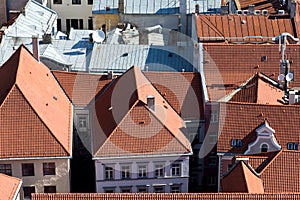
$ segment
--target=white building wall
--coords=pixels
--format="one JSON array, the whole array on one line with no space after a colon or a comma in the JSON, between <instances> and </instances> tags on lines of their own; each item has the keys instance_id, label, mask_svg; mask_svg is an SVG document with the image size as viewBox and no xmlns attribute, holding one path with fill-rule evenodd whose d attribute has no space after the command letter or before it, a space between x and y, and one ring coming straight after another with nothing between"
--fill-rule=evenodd
<instances>
[{"instance_id":1,"label":"white building wall","mask_svg":"<svg viewBox=\"0 0 300 200\"><path fill-rule=\"evenodd\" d=\"M48 0L48 7L53 10L57 12L58 15L58 19L61 19L61 27L63 32L67 32L67 27L66 20L69 19L83 19L83 29L88 29L88 23L89 17L92 17L92 5L88 5L88 0L81 0L81 4L72 4L72 0L62 0L62 4L54 4L53 1L55 0Z\"/></svg>"},{"instance_id":2,"label":"white building wall","mask_svg":"<svg viewBox=\"0 0 300 200\"><path fill-rule=\"evenodd\" d=\"M121 187L130 187L132 192L137 192L137 186L146 186L148 191L146 192L154 192L154 186L164 186L166 193L171 192L171 186L176 185L180 185L181 189L180 193L181 192L188 192L189 163L189 156L173 157L170 156L166 157L162 156L160 157L126 158L113 159L97 160L95 161L96 173L96 191L99 193L105 192L105 188L114 188L114 192L121 192ZM181 176L171 177L171 164L174 162L181 164ZM164 164L165 168L165 173L164 177L155 178L155 163ZM129 165L131 169L131 175L130 179L121 179L121 165ZM147 178L138 178L138 164L145 164L147 167ZM105 166L112 167L114 170L114 179L110 180L105 180Z\"/></svg>"},{"instance_id":3,"label":"white building wall","mask_svg":"<svg viewBox=\"0 0 300 200\"><path fill-rule=\"evenodd\" d=\"M31 186L35 186L35 191L38 193L44 193L44 186L56 186L56 193L66 193L70 192L70 159L46 159L44 160L8 160L6 161L1 159L0 164L11 164L12 168L12 176L22 179L23 183L22 182L22 187ZM56 175L49 175L43 176L43 163L51 163L53 162L55 163L56 171ZM34 163L34 176L22 176L22 163ZM21 191L22 193L22 188Z\"/></svg>"}]
</instances>

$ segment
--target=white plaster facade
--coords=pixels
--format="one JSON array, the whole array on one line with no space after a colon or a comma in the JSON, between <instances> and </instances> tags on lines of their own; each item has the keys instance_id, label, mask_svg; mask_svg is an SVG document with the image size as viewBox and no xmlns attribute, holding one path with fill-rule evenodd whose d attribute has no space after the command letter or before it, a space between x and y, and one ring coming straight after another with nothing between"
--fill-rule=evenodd
<instances>
[{"instance_id":1,"label":"white plaster facade","mask_svg":"<svg viewBox=\"0 0 300 200\"><path fill-rule=\"evenodd\" d=\"M70 158L53 158L49 159L45 158L40 159L20 159L16 160L10 159L4 160L3 158L0 162L0 164L10 164L11 168L12 176L22 179L21 199L23 199L24 192L23 187L34 187L36 193L44 193L44 186L56 186L56 193L66 193L70 192ZM34 176L22 176L22 164L26 163L32 163L34 167ZM43 170L43 163L55 163L55 175L44 175Z\"/></svg>"},{"instance_id":2,"label":"white plaster facade","mask_svg":"<svg viewBox=\"0 0 300 200\"><path fill-rule=\"evenodd\" d=\"M90 22L92 26L92 9L93 1L87 0L62 0L61 4L53 2L60 2L60 1L52 0L48 0L47 6L51 9L57 12L58 16L58 30L61 22L61 31L64 32L69 32L67 23L69 23L70 27L69 28L74 27L72 28L79 29L91 29L93 28L89 26L89 22ZM74 22L75 23L75 25L77 20L77 26L79 27L74 26ZM77 1L77 4L72 3Z\"/></svg>"},{"instance_id":3,"label":"white plaster facade","mask_svg":"<svg viewBox=\"0 0 300 200\"><path fill-rule=\"evenodd\" d=\"M96 192L100 193L105 192L130 192L134 193L137 192L141 192L140 188L145 189L146 187L146 192L158 192L158 189L164 188L161 192L169 193L170 192L175 192L175 190L179 189L178 193L179 192L188 192L189 164L189 156L187 155L182 156L162 155L158 155L154 156L147 156L115 158L103 159L99 159L95 160L96 178ZM122 178L122 166L129 166L130 176L127 178ZM105 168L110 166L113 170L113 178L107 180ZM155 176L157 165L164 166L163 175L158 177ZM146 166L146 177L139 177L139 166ZM179 172L176 176L172 175L172 164L178 164L177 167L179 166Z\"/></svg>"}]
</instances>

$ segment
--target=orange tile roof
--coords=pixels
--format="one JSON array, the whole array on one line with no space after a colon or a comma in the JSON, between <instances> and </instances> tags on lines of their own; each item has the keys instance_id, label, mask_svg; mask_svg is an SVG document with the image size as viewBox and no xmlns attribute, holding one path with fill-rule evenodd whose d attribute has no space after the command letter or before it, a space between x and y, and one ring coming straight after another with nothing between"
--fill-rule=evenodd
<instances>
[{"instance_id":1,"label":"orange tile roof","mask_svg":"<svg viewBox=\"0 0 300 200\"><path fill-rule=\"evenodd\" d=\"M0 69L0 77L6 77L0 79L0 143L0 158L7 158L36 157L61 156L70 156L72 151L72 105L47 67L43 64L35 60L30 52L22 45Z\"/></svg>"},{"instance_id":2,"label":"orange tile roof","mask_svg":"<svg viewBox=\"0 0 300 200\"><path fill-rule=\"evenodd\" d=\"M264 193L264 189L262 180L259 177L252 168L242 161L239 161L230 172L223 177L221 181L222 185L222 191L225 192L236 192L255 193Z\"/></svg>"},{"instance_id":3,"label":"orange tile roof","mask_svg":"<svg viewBox=\"0 0 300 200\"><path fill-rule=\"evenodd\" d=\"M227 15L207 15L201 14L196 16L196 22L197 34L199 42L223 42L225 41L235 43L260 43L265 42L272 43L272 37L276 37L282 33L287 32L296 37L293 25L292 20L288 18L271 18L270 16L258 15L237 15L233 14ZM253 38L247 38L247 36L251 37Z\"/></svg>"},{"instance_id":4,"label":"orange tile roof","mask_svg":"<svg viewBox=\"0 0 300 200\"><path fill-rule=\"evenodd\" d=\"M93 148L93 153L95 157L131 155L159 154L162 153L176 153L180 154L187 153L191 153L191 147L189 142L182 131L184 130L184 122L170 105L153 86L137 67L132 67L126 73L114 80L110 86L106 89L104 93L97 98L95 104L95 108L92 108L92 124L94 132L92 134ZM155 96L155 111L153 112L147 105L147 96Z\"/></svg>"},{"instance_id":5,"label":"orange tile roof","mask_svg":"<svg viewBox=\"0 0 300 200\"><path fill-rule=\"evenodd\" d=\"M282 99L284 95L284 91L283 90L279 88L278 83L270 79L264 75L260 73L257 73L248 81L242 86L240 86L237 90L232 92L232 94L227 95L232 98L228 101L239 102L245 102L252 103L281 105L283 104L283 100Z\"/></svg>"},{"instance_id":6,"label":"orange tile roof","mask_svg":"<svg viewBox=\"0 0 300 200\"><path fill-rule=\"evenodd\" d=\"M300 121L299 114L300 110L300 106L284 105L264 105L258 104L236 103L220 103L219 124L219 136L217 146L217 152L227 152L243 154L247 149L249 144L256 140L256 128L266 120L267 120L270 126L275 130L274 134L278 143L283 149L287 149L287 142L295 142L300 143L300 134L298 134L300 127L299 121ZM231 147L231 139L242 139L242 147Z\"/></svg>"},{"instance_id":7,"label":"orange tile roof","mask_svg":"<svg viewBox=\"0 0 300 200\"><path fill-rule=\"evenodd\" d=\"M134 200L138 199L145 200L234 200L245 200L243 199L252 200L276 200L280 199L289 200L295 200L300 199L300 193L281 193L259 194L235 193L168 193L160 193L162 194L156 193L157 194L149 193L137 193L133 194L117 193L92 193L86 194L74 193L60 194L50 193L46 194L40 193L34 193L32 196L32 200L112 200L110 199L119 200Z\"/></svg>"},{"instance_id":8,"label":"orange tile roof","mask_svg":"<svg viewBox=\"0 0 300 200\"><path fill-rule=\"evenodd\" d=\"M258 173L259 177L263 182L264 191L267 193L300 193L300 183L299 178L300 174L299 167L299 158L300 152L296 151L286 150L282 150L278 151L266 153L262 153L262 158L269 153L269 157L252 173ZM233 183L240 180L240 176L246 176L249 172L242 171L236 166L231 172L232 176L228 178L225 176L222 182L226 189L230 190L229 185L230 185L229 180ZM261 155L257 154L251 155L243 155L244 158L248 157L250 161L254 157L258 158ZM235 186L239 189L238 185Z\"/></svg>"},{"instance_id":9,"label":"orange tile roof","mask_svg":"<svg viewBox=\"0 0 300 200\"><path fill-rule=\"evenodd\" d=\"M150 72L144 71L143 73L160 93L172 106L176 111L182 118L193 118L204 119L204 112L202 108L203 104L202 89L200 74L193 72L186 72L182 73L176 72Z\"/></svg>"},{"instance_id":10,"label":"orange tile roof","mask_svg":"<svg viewBox=\"0 0 300 200\"><path fill-rule=\"evenodd\" d=\"M5 175L0 173L0 199L7 200L15 200L18 193L19 193L22 182L22 180L17 178Z\"/></svg>"},{"instance_id":11,"label":"orange tile roof","mask_svg":"<svg viewBox=\"0 0 300 200\"><path fill-rule=\"evenodd\" d=\"M234 0L237 2L238 8L238 9L243 10L249 9L249 5L253 5L255 6L254 9L257 10L269 10L267 11L271 14L276 14L278 9L283 9L283 7L280 2L279 0Z\"/></svg>"},{"instance_id":12,"label":"orange tile roof","mask_svg":"<svg viewBox=\"0 0 300 200\"><path fill-rule=\"evenodd\" d=\"M84 73L80 73L57 71L52 71L52 72L70 99L75 106L87 106L95 97L98 93L101 93L101 90L105 88L111 81L112 80L107 78L107 75L103 75Z\"/></svg>"},{"instance_id":13,"label":"orange tile roof","mask_svg":"<svg viewBox=\"0 0 300 200\"><path fill-rule=\"evenodd\" d=\"M274 44L270 45L255 45L251 44L237 45L211 44L204 44L204 72L207 91L210 100L218 100L230 93L251 78L256 73L260 72L271 78L276 80L279 74L280 68L280 62L281 56L279 50L279 45ZM300 71L295 67L300 65L299 53L300 51L300 45L287 45L286 51L286 55L291 64L290 68L294 73L295 80L290 83L290 87L300 87L300 81ZM261 59L265 55L266 60Z\"/></svg>"}]
</instances>

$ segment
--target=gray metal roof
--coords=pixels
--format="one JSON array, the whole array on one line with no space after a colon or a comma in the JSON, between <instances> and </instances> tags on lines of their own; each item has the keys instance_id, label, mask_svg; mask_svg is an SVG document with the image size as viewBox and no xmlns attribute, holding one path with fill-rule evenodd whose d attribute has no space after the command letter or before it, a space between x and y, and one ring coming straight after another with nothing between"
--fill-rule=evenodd
<instances>
[{"instance_id":1,"label":"gray metal roof","mask_svg":"<svg viewBox=\"0 0 300 200\"><path fill-rule=\"evenodd\" d=\"M52 32L52 28L56 20L57 16L56 12L48 8L33 0L29 0L25 7L25 10L22 15L21 13L18 17L14 23L5 30L5 34L8 36L13 37L32 37L32 35L39 35L40 39L45 33L49 34Z\"/></svg>"},{"instance_id":2,"label":"gray metal roof","mask_svg":"<svg viewBox=\"0 0 300 200\"><path fill-rule=\"evenodd\" d=\"M200 13L215 13L219 11L221 4L221 0L186 0L181 2L186 2L186 5L181 5L180 2L181 0L124 0L124 13L127 14L177 14L180 12L179 7L181 6L186 7L185 13L188 14L195 12L195 5L199 3L199 9ZM93 4L93 8L92 10L93 14L115 14L119 13L119 0L94 0Z\"/></svg>"},{"instance_id":3,"label":"gray metal roof","mask_svg":"<svg viewBox=\"0 0 300 200\"><path fill-rule=\"evenodd\" d=\"M116 45L112 44L94 44L94 48L90 62L90 68L89 68L91 72L105 72L111 70L118 72L123 72L130 68L131 66L135 65L141 68L141 70L156 71L194 71L193 66L193 47L189 46L186 47L170 46L138 45L126 45L120 44Z\"/></svg>"}]
</instances>

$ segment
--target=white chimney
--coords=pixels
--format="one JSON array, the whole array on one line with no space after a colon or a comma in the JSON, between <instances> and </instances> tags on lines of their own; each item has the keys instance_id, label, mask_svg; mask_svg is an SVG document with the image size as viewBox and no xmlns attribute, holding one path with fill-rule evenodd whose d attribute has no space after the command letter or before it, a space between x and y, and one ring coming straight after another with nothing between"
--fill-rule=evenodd
<instances>
[{"instance_id":1,"label":"white chimney","mask_svg":"<svg viewBox=\"0 0 300 200\"><path fill-rule=\"evenodd\" d=\"M32 50L34 58L38 61L40 61L39 58L39 48L38 35L33 35L32 38Z\"/></svg>"}]
</instances>

